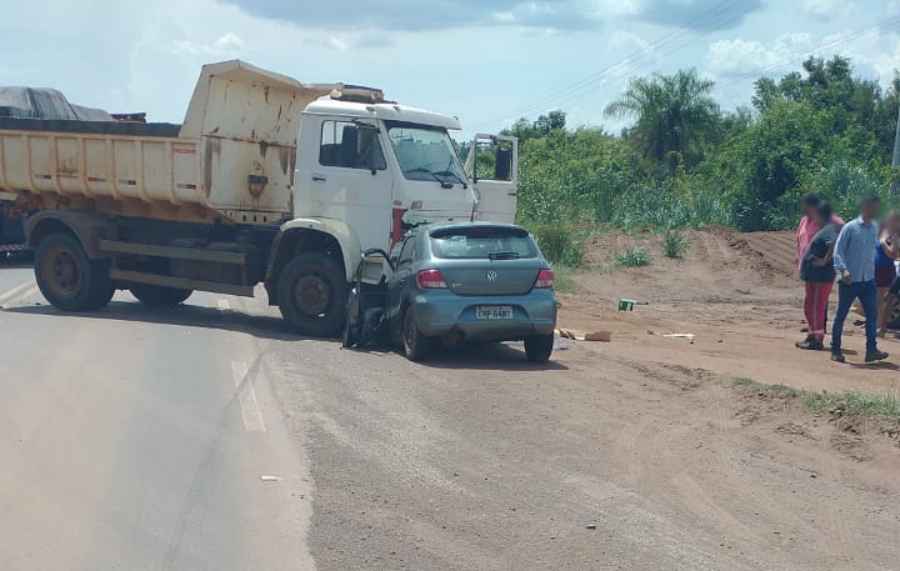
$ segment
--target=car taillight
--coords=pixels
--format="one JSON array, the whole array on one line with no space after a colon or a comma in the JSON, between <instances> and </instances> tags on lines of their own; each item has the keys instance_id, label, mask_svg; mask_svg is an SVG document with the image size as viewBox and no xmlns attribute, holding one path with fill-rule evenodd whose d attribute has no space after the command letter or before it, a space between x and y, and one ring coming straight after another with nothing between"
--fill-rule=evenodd
<instances>
[{"instance_id":1,"label":"car taillight","mask_svg":"<svg viewBox=\"0 0 900 571\"><path fill-rule=\"evenodd\" d=\"M544 269L539 272L534 288L553 288L554 276L554 272L550 269Z\"/></svg>"},{"instance_id":2,"label":"car taillight","mask_svg":"<svg viewBox=\"0 0 900 571\"><path fill-rule=\"evenodd\" d=\"M417 284L420 289L443 289L448 287L440 270L433 269L419 271L416 277Z\"/></svg>"}]
</instances>

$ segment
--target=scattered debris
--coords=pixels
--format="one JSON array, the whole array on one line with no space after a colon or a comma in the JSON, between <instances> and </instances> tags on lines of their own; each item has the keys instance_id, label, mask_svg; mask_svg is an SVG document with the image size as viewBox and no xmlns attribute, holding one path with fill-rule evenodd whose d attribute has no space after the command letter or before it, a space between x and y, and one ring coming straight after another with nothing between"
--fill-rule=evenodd
<instances>
[{"instance_id":1,"label":"scattered debris","mask_svg":"<svg viewBox=\"0 0 900 571\"><path fill-rule=\"evenodd\" d=\"M562 338L578 341L599 342L611 342L612 338L612 332L608 331L595 331L587 333L568 329L560 328L556 330L557 335Z\"/></svg>"},{"instance_id":2,"label":"scattered debris","mask_svg":"<svg viewBox=\"0 0 900 571\"><path fill-rule=\"evenodd\" d=\"M666 338L681 339L685 339L689 340L690 344L694 344L695 339L696 335L692 334L676 333L678 334L666 334L662 336Z\"/></svg>"},{"instance_id":3,"label":"scattered debris","mask_svg":"<svg viewBox=\"0 0 900 571\"><path fill-rule=\"evenodd\" d=\"M634 311L635 306L646 306L650 304L647 302L640 302L635 300L624 298L620 298L617 303L618 311L623 312Z\"/></svg>"}]
</instances>

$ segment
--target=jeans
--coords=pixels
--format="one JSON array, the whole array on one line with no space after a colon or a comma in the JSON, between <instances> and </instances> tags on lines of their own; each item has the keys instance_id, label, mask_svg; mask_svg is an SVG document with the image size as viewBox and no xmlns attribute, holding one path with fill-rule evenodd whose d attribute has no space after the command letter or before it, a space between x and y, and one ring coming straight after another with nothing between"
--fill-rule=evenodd
<instances>
[{"instance_id":1,"label":"jeans","mask_svg":"<svg viewBox=\"0 0 900 571\"><path fill-rule=\"evenodd\" d=\"M837 311L832 328L832 353L841 353L842 337L844 322L854 301L858 298L862 305L865 315L866 323L867 353L877 352L877 291L874 281L867 282L855 282L849 285L839 282L839 299Z\"/></svg>"}]
</instances>

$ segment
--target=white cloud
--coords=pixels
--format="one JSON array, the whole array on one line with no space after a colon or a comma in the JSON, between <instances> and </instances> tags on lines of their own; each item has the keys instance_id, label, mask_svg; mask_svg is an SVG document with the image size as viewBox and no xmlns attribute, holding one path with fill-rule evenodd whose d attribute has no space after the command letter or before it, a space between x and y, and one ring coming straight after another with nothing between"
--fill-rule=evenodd
<instances>
[{"instance_id":1,"label":"white cloud","mask_svg":"<svg viewBox=\"0 0 900 571\"><path fill-rule=\"evenodd\" d=\"M204 55L214 57L232 56L238 54L244 49L245 45L244 41L238 36L232 32L228 32L210 43L202 43L191 40L174 40L172 43L172 53L178 55L186 55L197 56Z\"/></svg>"},{"instance_id":2,"label":"white cloud","mask_svg":"<svg viewBox=\"0 0 900 571\"><path fill-rule=\"evenodd\" d=\"M756 77L790 61L795 54L808 51L813 48L813 38L808 33L782 35L770 46L757 41L740 39L716 41L710 44L707 57L707 70L714 75L738 77Z\"/></svg>"},{"instance_id":3,"label":"white cloud","mask_svg":"<svg viewBox=\"0 0 900 571\"><path fill-rule=\"evenodd\" d=\"M808 15L821 20L829 20L850 14L856 7L854 2L849 0L803 0L803 9Z\"/></svg>"}]
</instances>

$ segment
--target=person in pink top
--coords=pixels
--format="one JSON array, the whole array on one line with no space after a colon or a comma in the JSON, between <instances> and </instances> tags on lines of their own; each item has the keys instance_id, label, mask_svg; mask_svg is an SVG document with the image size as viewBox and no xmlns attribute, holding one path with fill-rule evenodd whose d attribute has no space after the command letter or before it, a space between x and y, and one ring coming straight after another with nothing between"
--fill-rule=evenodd
<instances>
[{"instance_id":1,"label":"person in pink top","mask_svg":"<svg viewBox=\"0 0 900 571\"><path fill-rule=\"evenodd\" d=\"M818 232L823 228L823 224L819 221L818 211L823 202L816 194L810 193L803 196L801 204L803 215L796 231L796 259L798 270L802 270L803 261L811 242ZM835 214L833 214L830 222L839 226L844 226L844 220ZM805 307L809 304L808 291L804 290ZM806 342L814 340L813 332L809 332Z\"/></svg>"},{"instance_id":2,"label":"person in pink top","mask_svg":"<svg viewBox=\"0 0 900 571\"><path fill-rule=\"evenodd\" d=\"M799 269L801 268L803 259L813 238L822 227L819 223L816 214L819 207L823 201L816 195L811 193L805 195L801 200L802 210L804 214L800 221L796 231L796 261ZM831 222L840 226L845 224L844 220L835 213L832 217Z\"/></svg>"}]
</instances>

